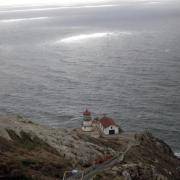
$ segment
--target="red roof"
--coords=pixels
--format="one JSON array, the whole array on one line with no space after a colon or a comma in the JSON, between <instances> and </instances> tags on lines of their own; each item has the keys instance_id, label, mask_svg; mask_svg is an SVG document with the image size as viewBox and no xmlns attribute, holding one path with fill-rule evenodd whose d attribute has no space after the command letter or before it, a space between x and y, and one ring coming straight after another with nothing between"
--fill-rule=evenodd
<instances>
[{"instance_id":1,"label":"red roof","mask_svg":"<svg viewBox=\"0 0 180 180\"><path fill-rule=\"evenodd\" d=\"M104 118L100 119L100 122L104 128L106 128L112 125L117 126L113 120L114 119L112 119L108 117L102 117Z\"/></svg>"},{"instance_id":2,"label":"red roof","mask_svg":"<svg viewBox=\"0 0 180 180\"><path fill-rule=\"evenodd\" d=\"M83 115L88 116L92 115L91 114L90 110L89 112L88 109L85 109L87 110L83 112Z\"/></svg>"}]
</instances>

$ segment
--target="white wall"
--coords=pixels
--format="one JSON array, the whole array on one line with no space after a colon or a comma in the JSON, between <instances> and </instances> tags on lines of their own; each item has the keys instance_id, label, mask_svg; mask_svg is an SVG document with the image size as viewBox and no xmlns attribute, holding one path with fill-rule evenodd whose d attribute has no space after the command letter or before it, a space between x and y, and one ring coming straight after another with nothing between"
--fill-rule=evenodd
<instances>
[{"instance_id":1,"label":"white wall","mask_svg":"<svg viewBox=\"0 0 180 180\"><path fill-rule=\"evenodd\" d=\"M92 127L91 126L87 126L86 128L86 126L82 126L82 130L85 131L90 132L88 131L92 131Z\"/></svg>"},{"instance_id":2,"label":"white wall","mask_svg":"<svg viewBox=\"0 0 180 180\"><path fill-rule=\"evenodd\" d=\"M115 134L119 134L119 127L113 125L111 126L110 126L104 129L104 134L108 135L109 134L109 130L115 130Z\"/></svg>"},{"instance_id":3,"label":"white wall","mask_svg":"<svg viewBox=\"0 0 180 180\"><path fill-rule=\"evenodd\" d=\"M92 126L92 121L83 121L83 126Z\"/></svg>"},{"instance_id":4,"label":"white wall","mask_svg":"<svg viewBox=\"0 0 180 180\"><path fill-rule=\"evenodd\" d=\"M92 121L83 121L82 130L85 131L92 131Z\"/></svg>"}]
</instances>

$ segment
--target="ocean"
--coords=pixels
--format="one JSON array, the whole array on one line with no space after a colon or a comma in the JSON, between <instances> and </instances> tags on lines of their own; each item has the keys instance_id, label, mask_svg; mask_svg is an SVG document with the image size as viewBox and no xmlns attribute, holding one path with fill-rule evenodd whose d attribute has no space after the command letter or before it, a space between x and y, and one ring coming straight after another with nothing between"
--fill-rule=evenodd
<instances>
[{"instance_id":1,"label":"ocean","mask_svg":"<svg viewBox=\"0 0 180 180\"><path fill-rule=\"evenodd\" d=\"M68 6L54 5L44 6L15 6L17 7L4 6L0 7L0 114L14 114L29 118L36 122L57 128L62 127L80 127L82 120L82 113L85 108L89 108L95 117L105 114L113 118L125 131L136 132L148 130L169 144L176 153L180 152L180 38L180 3L173 1L143 1L131 3L123 3L119 1L105 2L97 4L88 4Z\"/></svg>"}]
</instances>

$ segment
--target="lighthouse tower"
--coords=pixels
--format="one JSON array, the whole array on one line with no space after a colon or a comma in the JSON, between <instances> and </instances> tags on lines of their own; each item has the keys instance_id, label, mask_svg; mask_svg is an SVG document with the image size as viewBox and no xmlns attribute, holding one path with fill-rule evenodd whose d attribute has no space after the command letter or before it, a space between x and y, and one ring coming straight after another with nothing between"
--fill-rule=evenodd
<instances>
[{"instance_id":1,"label":"lighthouse tower","mask_svg":"<svg viewBox=\"0 0 180 180\"><path fill-rule=\"evenodd\" d=\"M83 113L83 119L82 130L87 132L92 131L92 120L91 113L90 110L89 112L87 108Z\"/></svg>"}]
</instances>

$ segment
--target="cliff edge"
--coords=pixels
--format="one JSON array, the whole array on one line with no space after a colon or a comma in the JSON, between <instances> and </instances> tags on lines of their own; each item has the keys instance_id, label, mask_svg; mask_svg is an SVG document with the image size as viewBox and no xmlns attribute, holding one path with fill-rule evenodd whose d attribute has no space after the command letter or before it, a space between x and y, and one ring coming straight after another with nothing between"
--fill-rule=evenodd
<instances>
[{"instance_id":1,"label":"cliff edge","mask_svg":"<svg viewBox=\"0 0 180 180\"><path fill-rule=\"evenodd\" d=\"M141 134L135 134L123 133L115 137L94 137L87 133L83 132L79 128L71 129L54 129L34 123L31 121L16 117L0 116L0 179L30 179L49 180L62 179L65 172L70 172L74 169L78 169L82 172L83 179L106 180L112 179L119 180L180 180L180 159L176 157L170 147L166 143L159 139L154 137L151 133L146 132ZM80 179L78 174L69 173L66 177L66 179Z\"/></svg>"}]
</instances>

